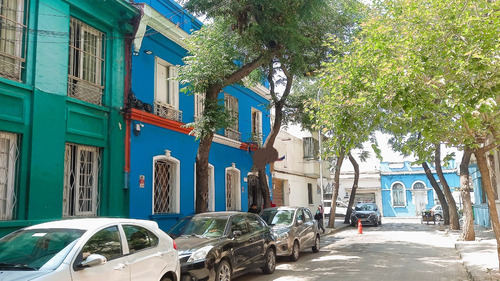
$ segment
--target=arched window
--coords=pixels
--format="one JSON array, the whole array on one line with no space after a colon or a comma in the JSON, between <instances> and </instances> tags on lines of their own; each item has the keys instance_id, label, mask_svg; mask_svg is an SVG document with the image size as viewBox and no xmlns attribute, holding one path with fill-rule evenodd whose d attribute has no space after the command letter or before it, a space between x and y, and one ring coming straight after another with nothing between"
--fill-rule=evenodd
<instances>
[{"instance_id":1,"label":"arched window","mask_svg":"<svg viewBox=\"0 0 500 281\"><path fill-rule=\"evenodd\" d=\"M233 162L231 167L226 168L226 186L225 184L226 190L226 210L228 211L241 210L241 197L240 188L241 184L240 177L240 171L236 168Z\"/></svg>"},{"instance_id":2,"label":"arched window","mask_svg":"<svg viewBox=\"0 0 500 281\"><path fill-rule=\"evenodd\" d=\"M157 156L153 157L153 214L164 213L180 213L180 161L172 157L169 150L165 150L165 155Z\"/></svg>"},{"instance_id":3,"label":"arched window","mask_svg":"<svg viewBox=\"0 0 500 281\"><path fill-rule=\"evenodd\" d=\"M392 203L394 207L403 207L407 204L406 203L405 189L403 184L399 182L397 182L393 184L391 188L392 192L391 191L392 197Z\"/></svg>"},{"instance_id":4,"label":"arched window","mask_svg":"<svg viewBox=\"0 0 500 281\"><path fill-rule=\"evenodd\" d=\"M421 190L426 188L426 186L423 182L419 181L417 181L413 183L412 189L419 189Z\"/></svg>"}]
</instances>

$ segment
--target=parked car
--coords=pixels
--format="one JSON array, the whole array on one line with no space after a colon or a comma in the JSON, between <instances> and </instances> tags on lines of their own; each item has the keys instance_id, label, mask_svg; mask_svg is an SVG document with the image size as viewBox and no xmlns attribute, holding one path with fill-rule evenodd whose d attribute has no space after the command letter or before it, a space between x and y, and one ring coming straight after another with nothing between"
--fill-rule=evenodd
<instances>
[{"instance_id":1,"label":"parked car","mask_svg":"<svg viewBox=\"0 0 500 281\"><path fill-rule=\"evenodd\" d=\"M375 203L357 203L351 215L350 220L352 226L356 226L360 219L362 224L368 223L376 226L382 224L382 217L378 207Z\"/></svg>"},{"instance_id":2,"label":"parked car","mask_svg":"<svg viewBox=\"0 0 500 281\"><path fill-rule=\"evenodd\" d=\"M434 216L434 219L437 221L439 221L443 219L443 210L441 205L436 205L431 208L431 212Z\"/></svg>"},{"instance_id":3,"label":"parked car","mask_svg":"<svg viewBox=\"0 0 500 281\"><path fill-rule=\"evenodd\" d=\"M256 214L240 212L210 212L195 215L184 218L171 228L168 232L175 240L178 246L181 265L181 280L230 280L235 277L259 268L266 274L270 274L274 272L276 265L276 246L275 239L271 232L271 228Z\"/></svg>"},{"instance_id":4,"label":"parked car","mask_svg":"<svg viewBox=\"0 0 500 281\"><path fill-rule=\"evenodd\" d=\"M262 210L260 215L268 225L272 227L272 230L276 238L277 254L279 256L288 256L291 261L297 261L299 257L299 252L309 248L315 253L319 252L320 246L320 235L317 223L313 216L308 208L300 207L274 207Z\"/></svg>"},{"instance_id":5,"label":"parked car","mask_svg":"<svg viewBox=\"0 0 500 281\"><path fill-rule=\"evenodd\" d=\"M24 228L14 232L0 239L0 277L1 281L16 280L56 281L79 280L99 280L103 281L120 280L139 280L170 281L179 280L180 266L178 255L174 241L152 221L126 219L94 218L92 219L83 219L63 220L44 223Z\"/></svg>"},{"instance_id":6,"label":"parked car","mask_svg":"<svg viewBox=\"0 0 500 281\"><path fill-rule=\"evenodd\" d=\"M343 216L345 217L347 212L348 206L349 205L339 200L337 200L336 203L335 215L338 216L342 217ZM325 216L329 216L331 208L331 200L324 200L324 205L323 207Z\"/></svg>"}]
</instances>

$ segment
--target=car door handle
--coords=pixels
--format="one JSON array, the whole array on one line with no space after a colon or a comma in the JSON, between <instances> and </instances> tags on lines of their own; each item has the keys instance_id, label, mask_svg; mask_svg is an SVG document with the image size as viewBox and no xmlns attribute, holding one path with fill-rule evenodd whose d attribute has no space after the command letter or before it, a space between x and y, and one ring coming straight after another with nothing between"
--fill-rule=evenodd
<instances>
[{"instance_id":1,"label":"car door handle","mask_svg":"<svg viewBox=\"0 0 500 281\"><path fill-rule=\"evenodd\" d=\"M123 263L121 263L117 264L113 269L115 270L119 270L122 271L127 265Z\"/></svg>"}]
</instances>

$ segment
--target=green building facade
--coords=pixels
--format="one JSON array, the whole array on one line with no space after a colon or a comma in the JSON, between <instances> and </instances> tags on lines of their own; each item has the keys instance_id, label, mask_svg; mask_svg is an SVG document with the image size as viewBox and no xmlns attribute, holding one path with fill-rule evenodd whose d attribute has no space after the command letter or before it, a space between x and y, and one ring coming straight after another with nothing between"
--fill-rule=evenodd
<instances>
[{"instance_id":1,"label":"green building facade","mask_svg":"<svg viewBox=\"0 0 500 281\"><path fill-rule=\"evenodd\" d=\"M10 0L0 2L0 236L22 227L50 220L77 217L94 217L98 216L127 217L129 205L127 183L124 176L124 162L125 124L122 113L124 94L128 89L127 83L130 34L134 33L134 21L138 16L137 10L125 0Z\"/></svg>"}]
</instances>

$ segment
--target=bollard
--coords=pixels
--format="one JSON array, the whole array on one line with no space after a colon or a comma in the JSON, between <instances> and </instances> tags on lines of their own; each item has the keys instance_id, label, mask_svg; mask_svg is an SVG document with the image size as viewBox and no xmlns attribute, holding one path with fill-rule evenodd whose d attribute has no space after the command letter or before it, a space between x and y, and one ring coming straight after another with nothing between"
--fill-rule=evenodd
<instances>
[{"instance_id":1,"label":"bollard","mask_svg":"<svg viewBox=\"0 0 500 281\"><path fill-rule=\"evenodd\" d=\"M358 234L362 234L362 226L361 221L362 220L358 219Z\"/></svg>"}]
</instances>

